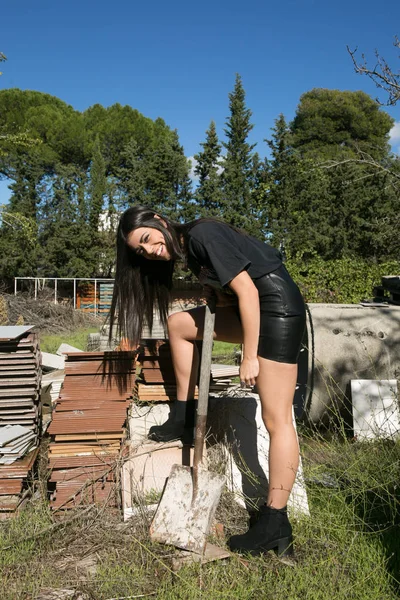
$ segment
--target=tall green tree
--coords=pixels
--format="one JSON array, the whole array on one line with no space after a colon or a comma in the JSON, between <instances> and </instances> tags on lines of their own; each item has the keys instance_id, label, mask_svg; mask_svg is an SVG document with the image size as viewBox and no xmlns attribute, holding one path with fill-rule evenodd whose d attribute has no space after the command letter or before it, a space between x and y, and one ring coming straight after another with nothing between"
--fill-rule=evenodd
<instances>
[{"instance_id":1,"label":"tall green tree","mask_svg":"<svg viewBox=\"0 0 400 600\"><path fill-rule=\"evenodd\" d=\"M121 164L116 170L117 183L122 192L121 200L119 203L119 208L124 209L133 204L147 204L147 186L148 156L149 152L140 151L139 145L133 137L123 149L121 153Z\"/></svg>"},{"instance_id":2,"label":"tall green tree","mask_svg":"<svg viewBox=\"0 0 400 600\"><path fill-rule=\"evenodd\" d=\"M302 156L317 156L319 160L323 154L328 158L348 157L360 150L378 159L386 156L390 150L389 145L389 133L394 121L389 114L381 110L378 104L367 94L361 91L353 92L315 88L301 96L291 128L293 136L293 145L301 152Z\"/></svg>"},{"instance_id":3,"label":"tall green tree","mask_svg":"<svg viewBox=\"0 0 400 600\"><path fill-rule=\"evenodd\" d=\"M201 143L203 150L195 155L196 165L193 172L198 176L198 186L195 193L198 212L200 216L208 216L219 217L224 212L224 208L222 199L221 172L221 145L218 139L215 122L211 121L209 127L206 132L206 137L205 142Z\"/></svg>"},{"instance_id":4,"label":"tall green tree","mask_svg":"<svg viewBox=\"0 0 400 600\"><path fill-rule=\"evenodd\" d=\"M100 219L103 212L105 196L107 188L106 169L100 143L99 136L97 136L93 148L93 156L90 168L89 197L89 226L92 234L95 236L99 229Z\"/></svg>"},{"instance_id":5,"label":"tall green tree","mask_svg":"<svg viewBox=\"0 0 400 600\"><path fill-rule=\"evenodd\" d=\"M83 276L110 275L114 259L115 230L119 212L134 202L146 203L176 219L195 215L188 165L176 131L172 131L160 117L153 122L131 107L117 104L107 108L95 104L82 114L57 98L44 93L9 89L0 92L0 176L9 177L12 194L7 210L13 213L12 221L31 219L36 224L41 250L30 251L28 263L22 255L22 245L7 249L14 239L8 222L0 225L5 254L13 258L14 273L9 260L7 264L8 276L38 273L49 276ZM13 144L9 140L21 132L41 142L35 146ZM1 137L3 131L7 132L7 144ZM0 260L0 276L5 274Z\"/></svg>"},{"instance_id":6,"label":"tall green tree","mask_svg":"<svg viewBox=\"0 0 400 600\"><path fill-rule=\"evenodd\" d=\"M293 187L294 179L294 175L298 167L296 155L291 144L291 135L289 127L282 113L276 120L272 132L271 138L265 140L270 150L270 157L267 161L268 177L268 228L271 243L283 251L288 246L288 241L290 210L290 206L294 191Z\"/></svg>"},{"instance_id":7,"label":"tall green tree","mask_svg":"<svg viewBox=\"0 0 400 600\"><path fill-rule=\"evenodd\" d=\"M223 168L222 178L223 190L223 217L232 224L246 229L249 233L258 234L260 230L259 215L255 215L251 201L252 156L255 144L251 145L248 141L248 136L253 128L251 121L251 110L246 107L244 90L241 77L237 75L233 92L229 93L229 101L230 115L226 122L225 132L227 140L223 144L227 152L222 164Z\"/></svg>"},{"instance_id":8,"label":"tall green tree","mask_svg":"<svg viewBox=\"0 0 400 600\"><path fill-rule=\"evenodd\" d=\"M362 92L346 92L316 89L306 93L301 97L295 118L291 125L291 144L298 166L292 169L291 179L296 190L288 195L291 199L290 216L296 218L291 228L291 248L299 247L299 231L308 232L310 249L318 253L324 258L340 258L344 256L356 256L364 258L377 258L376 253L377 246L371 244L372 237L371 219L374 214L378 214L384 198L387 209L390 202L388 194L384 192L384 172L369 168L364 159L367 155L375 165L382 166L390 159L388 140L393 121L389 115L381 110L374 100ZM308 206L301 200L305 190L308 196Z\"/></svg>"}]
</instances>

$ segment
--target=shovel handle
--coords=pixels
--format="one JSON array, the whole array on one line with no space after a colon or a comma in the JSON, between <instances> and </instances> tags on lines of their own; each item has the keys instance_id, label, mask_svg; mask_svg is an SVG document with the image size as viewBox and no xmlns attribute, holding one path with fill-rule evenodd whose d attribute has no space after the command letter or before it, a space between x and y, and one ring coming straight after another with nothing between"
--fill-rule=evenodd
<instances>
[{"instance_id":1,"label":"shovel handle","mask_svg":"<svg viewBox=\"0 0 400 600\"><path fill-rule=\"evenodd\" d=\"M215 320L215 302L211 301L205 306L205 315L201 361L198 402L196 423L194 453L193 464L193 485L194 495L197 488L198 465L201 463L202 458L206 428L211 368L213 339Z\"/></svg>"}]
</instances>

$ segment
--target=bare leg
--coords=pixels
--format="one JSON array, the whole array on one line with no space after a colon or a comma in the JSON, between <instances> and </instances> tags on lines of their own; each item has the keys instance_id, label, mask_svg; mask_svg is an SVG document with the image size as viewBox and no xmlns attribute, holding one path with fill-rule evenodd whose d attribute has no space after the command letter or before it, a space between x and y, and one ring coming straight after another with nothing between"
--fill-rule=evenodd
<instances>
[{"instance_id":1,"label":"bare leg","mask_svg":"<svg viewBox=\"0 0 400 600\"><path fill-rule=\"evenodd\" d=\"M260 371L257 380L257 386L261 401L263 419L270 436L269 461L269 491L266 504L260 507L258 520L245 534L232 536L228 541L229 549L240 552L250 552L257 555L273 549L281 556L293 554L293 543L292 528L288 519L286 507L289 495L295 479L299 458L299 452L296 432L292 420L292 405L297 375L297 365L276 362L259 357Z\"/></svg>"},{"instance_id":2,"label":"bare leg","mask_svg":"<svg viewBox=\"0 0 400 600\"><path fill-rule=\"evenodd\" d=\"M297 377L297 365L276 362L259 357L260 371L257 381L257 388L261 399L263 420L270 437L269 462L269 491L266 505L276 508L281 508L286 506L297 472L299 461L299 450L296 432L293 424L292 407Z\"/></svg>"},{"instance_id":3,"label":"bare leg","mask_svg":"<svg viewBox=\"0 0 400 600\"><path fill-rule=\"evenodd\" d=\"M194 340L202 339L205 312L203 306L188 311L175 313L168 318L168 332L177 386L177 398L182 401L193 397L195 385L197 380L198 364L198 354L195 348ZM238 316L232 307L216 308L216 315L214 339L237 343L242 343L242 329Z\"/></svg>"}]
</instances>

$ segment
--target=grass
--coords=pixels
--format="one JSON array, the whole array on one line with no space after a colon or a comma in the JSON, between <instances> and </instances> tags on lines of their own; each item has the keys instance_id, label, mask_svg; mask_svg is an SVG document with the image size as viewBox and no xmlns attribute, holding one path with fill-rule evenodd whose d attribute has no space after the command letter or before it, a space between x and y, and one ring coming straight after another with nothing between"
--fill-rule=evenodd
<instances>
[{"instance_id":1,"label":"grass","mask_svg":"<svg viewBox=\"0 0 400 600\"><path fill-rule=\"evenodd\" d=\"M213 345L213 349L212 353L214 361L224 364L236 364L235 352L240 350L240 344L233 344L226 342L218 341L214 341Z\"/></svg>"},{"instance_id":2,"label":"grass","mask_svg":"<svg viewBox=\"0 0 400 600\"><path fill-rule=\"evenodd\" d=\"M327 598L338 600L394 600L399 597L400 564L397 551L399 527L397 483L399 479L400 444L384 442L352 443L342 439L332 439L328 442L317 435L310 436L309 432L300 432L304 471L311 516L293 517L297 563L293 567L282 563L270 552L258 558L232 556L229 560L204 564L192 563L175 572L173 566L176 549L152 543L148 536L148 522L143 518L122 523L120 513L107 508L95 508L90 512L45 533L55 519L44 501L37 501L28 506L14 519L0 523L0 575L2 583L1 600L33 599L44 587L78 589L90 600L107 600L111 598L144 597L166 600L228 599L253 600L263 599L320 600ZM246 512L234 503L230 494L224 493L217 514L227 536L246 527ZM212 540L218 544L224 544L224 540Z\"/></svg>"},{"instance_id":3,"label":"grass","mask_svg":"<svg viewBox=\"0 0 400 600\"><path fill-rule=\"evenodd\" d=\"M119 512L106 507L97 507L73 520L69 513L61 525L44 500L31 501L14 519L0 522L0 600L27 600L36 597L43 588L79 589L87 600L104 600L141 597L162 600L194 600L205 598L212 600L326 600L395 600L400 594L399 512L400 490L400 443L381 440L355 443L332 433L329 440L300 426L299 435L310 514L292 517L295 538L296 562L294 566L284 564L271 552L259 558L233 556L228 561L217 561L203 565L194 562L175 572L173 562L178 550L151 542L148 533L149 524L144 516L123 523ZM247 514L235 504L230 494L224 492L217 513L217 520L224 524L225 539L212 539L215 544L224 545L228 536L245 530ZM72 336L41 336L41 349L54 352L62 341L85 350L87 334L96 329L83 329ZM219 363L221 356L233 357L235 345L215 341L213 352ZM147 502L156 499L150 493Z\"/></svg>"},{"instance_id":4,"label":"grass","mask_svg":"<svg viewBox=\"0 0 400 600\"><path fill-rule=\"evenodd\" d=\"M82 350L86 350L87 344L87 337L89 333L94 333L100 330L94 326L89 328L82 328L77 330L72 333L60 334L40 334L40 344L41 350L46 352L55 353L61 343L66 343ZM227 343L228 342L215 341L213 345L213 356L216 357L234 360L234 351L239 348L239 345Z\"/></svg>"},{"instance_id":5,"label":"grass","mask_svg":"<svg viewBox=\"0 0 400 600\"><path fill-rule=\"evenodd\" d=\"M87 347L87 340L88 334L98 332L99 328L94 327L84 328L77 330L72 333L60 334L40 334L40 347L42 351L55 354L61 343L66 343L79 349L85 351Z\"/></svg>"}]
</instances>

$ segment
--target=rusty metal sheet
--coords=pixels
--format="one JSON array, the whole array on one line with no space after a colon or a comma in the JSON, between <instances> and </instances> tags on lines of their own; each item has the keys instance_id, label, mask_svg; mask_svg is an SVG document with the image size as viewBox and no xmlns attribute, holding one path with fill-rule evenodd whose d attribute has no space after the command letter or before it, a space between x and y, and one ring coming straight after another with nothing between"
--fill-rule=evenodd
<instances>
[{"instance_id":1,"label":"rusty metal sheet","mask_svg":"<svg viewBox=\"0 0 400 600\"><path fill-rule=\"evenodd\" d=\"M126 434L125 425L127 417L127 411L135 386L135 352L108 352L104 353L66 353L65 378L48 431L53 440L49 448L49 467L53 470L52 479L56 486L51 503L52 508L70 509L86 500L97 501L99 494L104 501L112 492L111 482L107 481L107 488L92 483L81 495L82 486L87 483L88 475L90 480L97 474L107 479L112 479L109 463L115 462L120 450L121 442ZM103 376L103 370L108 370L107 374Z\"/></svg>"},{"instance_id":2,"label":"rusty metal sheet","mask_svg":"<svg viewBox=\"0 0 400 600\"><path fill-rule=\"evenodd\" d=\"M106 465L110 466L116 463L118 454L114 454L107 456L82 456L58 457L50 456L49 465L51 469L69 469L91 467Z\"/></svg>"},{"instance_id":3,"label":"rusty metal sheet","mask_svg":"<svg viewBox=\"0 0 400 600\"><path fill-rule=\"evenodd\" d=\"M27 454L27 455L10 465L0 465L0 478L26 478L31 469L32 469L38 455L39 449L40 448L36 448Z\"/></svg>"},{"instance_id":4,"label":"rusty metal sheet","mask_svg":"<svg viewBox=\"0 0 400 600\"><path fill-rule=\"evenodd\" d=\"M18 494L21 492L23 483L22 484L22 480L14 479L0 479L0 495L9 495Z\"/></svg>"}]
</instances>

